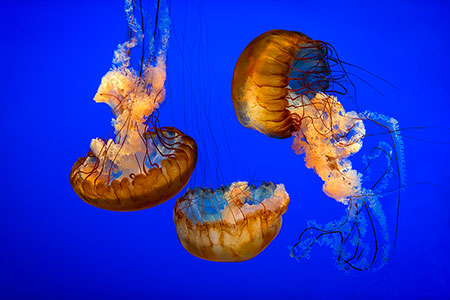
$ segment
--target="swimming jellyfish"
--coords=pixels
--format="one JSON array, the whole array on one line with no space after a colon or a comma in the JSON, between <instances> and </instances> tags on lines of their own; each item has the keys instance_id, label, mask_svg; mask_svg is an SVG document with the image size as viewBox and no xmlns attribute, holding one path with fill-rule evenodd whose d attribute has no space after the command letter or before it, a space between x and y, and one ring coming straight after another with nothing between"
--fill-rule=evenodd
<instances>
[{"instance_id":1,"label":"swimming jellyfish","mask_svg":"<svg viewBox=\"0 0 450 300\"><path fill-rule=\"evenodd\" d=\"M283 184L264 183L257 187L246 182L235 182L230 185L221 187L214 190L206 188L199 188L189 189L182 197L178 199L174 208L174 220L178 237L185 249L193 255L206 260L224 262L236 262L243 261L253 258L266 248L276 236L280 230L282 222L282 215L286 212L289 201L289 196L286 191Z\"/></svg>"},{"instance_id":2,"label":"swimming jellyfish","mask_svg":"<svg viewBox=\"0 0 450 300\"><path fill-rule=\"evenodd\" d=\"M175 196L187 183L195 167L197 156L197 147L194 140L176 128L170 127L160 128L158 120L158 107L165 99L166 60L169 38L170 19L167 1L157 1L155 26L151 26L150 13L143 8L141 4L131 0L125 0L125 9L129 30L129 39L118 46L114 53L113 66L103 78L94 99L98 103L106 103L111 107L115 117L112 121L115 136L106 140L96 138L92 140L88 154L75 162L70 174L70 181L74 190L85 202L100 208L118 211L131 211L153 207ZM138 67L133 69L131 55L134 47L141 53L135 53L139 58Z\"/></svg>"},{"instance_id":3,"label":"swimming jellyfish","mask_svg":"<svg viewBox=\"0 0 450 300\"><path fill-rule=\"evenodd\" d=\"M324 182L323 190L326 195L346 205L346 214L341 220L331 222L323 226L315 221L310 221L307 229L303 231L297 243L290 248L291 256L298 258L308 257L310 250L315 243L329 246L334 249L339 265L345 269L366 270L376 265L381 266L392 256L388 224L380 199L394 195L398 207L400 199L400 192L405 185L403 146L397 120L371 111L360 112L346 111L337 96L347 96L354 86L332 46L319 40L314 40L299 32L280 30L272 30L257 37L244 49L238 60L234 71L232 85L232 98L236 114L241 124L271 137L280 138L293 137L292 149L298 154L304 154L306 166L315 171ZM354 168L349 158L363 149L363 139L377 139L376 144L368 149L360 160L363 165L360 171ZM394 249L398 230L398 214L394 238ZM367 232L371 233L372 239L366 236ZM368 133L368 127L376 129Z\"/></svg>"}]
</instances>

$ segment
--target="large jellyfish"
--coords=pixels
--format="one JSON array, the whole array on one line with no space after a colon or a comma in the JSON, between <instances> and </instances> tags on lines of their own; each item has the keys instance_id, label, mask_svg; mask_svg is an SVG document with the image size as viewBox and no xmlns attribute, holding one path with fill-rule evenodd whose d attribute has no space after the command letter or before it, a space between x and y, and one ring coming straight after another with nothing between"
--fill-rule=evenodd
<instances>
[{"instance_id":1,"label":"large jellyfish","mask_svg":"<svg viewBox=\"0 0 450 300\"><path fill-rule=\"evenodd\" d=\"M225 262L236 262L243 261L253 258L266 248L276 236L280 230L282 221L282 215L286 212L289 201L289 196L286 191L283 184L264 183L257 187L246 182L235 182L230 185L216 189L200 188L189 189L182 197L178 199L174 208L174 219L178 237L185 249L193 255L206 260Z\"/></svg>"},{"instance_id":2,"label":"large jellyfish","mask_svg":"<svg viewBox=\"0 0 450 300\"><path fill-rule=\"evenodd\" d=\"M166 60L169 38L170 19L167 1L158 1L153 27L150 16L150 9L146 10L140 2L125 0L125 9L129 30L129 39L118 47L114 53L113 66L103 78L94 99L98 103L106 103L111 107L115 117L112 121L115 136L105 140L98 138L92 140L88 154L78 159L71 170L70 181L75 192L86 202L100 208L118 211L130 211L152 207L172 198L186 185L195 167L197 156L197 147L194 140L177 129L172 127L160 128L158 120L158 107L165 98ZM131 54L134 47L140 50L135 54L139 57L137 69L133 68Z\"/></svg>"},{"instance_id":3,"label":"large jellyfish","mask_svg":"<svg viewBox=\"0 0 450 300\"><path fill-rule=\"evenodd\" d=\"M405 185L403 146L397 120L370 111L360 112L356 102L356 111L346 111L336 96L348 96L354 86L332 46L319 40L314 40L299 32L280 30L272 30L257 37L244 49L236 64L232 85L232 96L236 114L241 124L271 137L280 138L294 137L292 147L296 154L305 154L306 166L314 170L324 182L323 190L326 195L347 206L345 215L341 220L331 222L323 226L311 220L307 229L303 231L297 243L291 249L291 256L298 258L308 257L310 250L315 243L329 246L334 249L339 265L345 269L365 270L383 265L392 255L391 244L395 245L398 227L398 207L400 199L400 192ZM395 196L397 207L394 241L390 242L389 226L382 208L381 198ZM360 171L354 168L349 158L363 149L363 139L376 139L376 144L366 149L360 160L363 165Z\"/></svg>"}]
</instances>

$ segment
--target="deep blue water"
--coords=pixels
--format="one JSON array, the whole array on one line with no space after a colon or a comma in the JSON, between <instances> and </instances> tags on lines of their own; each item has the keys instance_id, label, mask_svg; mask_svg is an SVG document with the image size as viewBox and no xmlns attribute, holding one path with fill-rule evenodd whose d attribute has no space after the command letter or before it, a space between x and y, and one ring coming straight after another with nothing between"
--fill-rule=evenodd
<instances>
[{"instance_id":1,"label":"deep blue water","mask_svg":"<svg viewBox=\"0 0 450 300\"><path fill-rule=\"evenodd\" d=\"M73 192L68 179L71 167L78 157L86 155L91 138L107 136L112 116L108 107L92 100L102 77L111 66L113 50L127 35L122 1L11 1L3 3L0 34L2 112L1 123L1 196L0 299L364 299L450 299L450 261L449 146L450 136L448 126L450 106L448 93L450 64L449 5L443 1L204 1L182 1L171 2L172 34L169 49L167 99L160 112L161 125L178 127L198 140L200 158L194 178L196 185L220 185L236 180L265 180L285 184L291 200L280 234L266 250L250 261L239 263L214 263L197 259L184 250L177 238L172 218L174 199L148 210L126 213L104 211L86 204ZM287 245L292 245L310 218L324 222L342 217L345 207L322 194L320 180L290 148L291 140L274 140L240 125L235 115L231 99L231 82L234 66L243 48L260 33L277 28L299 31L332 44L342 59L364 68L395 84L399 91L364 72L358 73L384 93L384 97L356 79L360 107L395 117L403 128L423 126L427 129L405 130L405 159L409 185L402 195L399 233L395 257L380 271L345 274L336 268L330 249L316 247L308 260L296 261L289 256Z\"/></svg>"}]
</instances>

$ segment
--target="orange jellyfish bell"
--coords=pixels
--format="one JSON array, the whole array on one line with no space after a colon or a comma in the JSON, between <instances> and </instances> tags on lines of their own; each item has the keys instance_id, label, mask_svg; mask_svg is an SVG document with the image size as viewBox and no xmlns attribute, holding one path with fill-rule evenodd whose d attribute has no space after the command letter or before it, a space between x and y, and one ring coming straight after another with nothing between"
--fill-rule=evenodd
<instances>
[{"instance_id":1,"label":"orange jellyfish bell","mask_svg":"<svg viewBox=\"0 0 450 300\"><path fill-rule=\"evenodd\" d=\"M253 258L266 248L276 236L280 230L282 222L282 215L286 212L289 201L289 196L286 191L283 184L275 185L271 183L265 183L256 188L246 182L235 182L230 185L213 190L205 188L197 188L188 190L177 202L174 208L174 220L178 237L185 249L193 255L206 260L222 262L236 262L243 261Z\"/></svg>"},{"instance_id":2,"label":"orange jellyfish bell","mask_svg":"<svg viewBox=\"0 0 450 300\"><path fill-rule=\"evenodd\" d=\"M160 37L157 50L154 47L156 34L152 36L151 26L143 26L147 20L138 21L135 16L135 8L140 7L131 0L125 0L125 7L130 33L130 39L119 46L115 53L113 68L103 77L94 100L99 103L106 103L111 107L115 116L113 123L115 136L107 140L97 138L92 140L89 152L86 157L79 158L71 170L70 181L75 192L87 203L100 208L117 211L132 211L155 206L174 197L187 183L195 167L197 158L197 147L194 140L174 127L159 128L158 107L165 97L166 57L168 45L170 21L167 1L158 2L156 17L159 15L157 26ZM139 70L135 71L131 64L130 50L136 46L143 49L140 62ZM146 28L145 39L141 28ZM143 54L150 53L148 57Z\"/></svg>"},{"instance_id":3,"label":"orange jellyfish bell","mask_svg":"<svg viewBox=\"0 0 450 300\"><path fill-rule=\"evenodd\" d=\"M241 124L248 128L255 129L270 137L283 138L291 137L293 131L297 131L299 124L299 117L291 113L290 108L297 106L296 100L305 97L313 98L317 92L323 92L329 88L330 72L328 64L328 49L325 43L314 40L299 32L282 30L271 30L255 38L243 51L238 60L234 71L232 83L232 98L236 114Z\"/></svg>"},{"instance_id":4,"label":"orange jellyfish bell","mask_svg":"<svg viewBox=\"0 0 450 300\"><path fill-rule=\"evenodd\" d=\"M195 167L197 156L197 147L195 141L174 127L159 129L157 128L144 134L147 154L141 153L134 153L140 157L133 168L127 169L125 174L119 163L108 159L100 159L90 151L86 157L81 157L74 165L70 174L70 181L75 191L81 199L94 206L105 209L117 211L130 211L148 208L162 203L174 197L187 183ZM154 145L153 152L148 151ZM101 155L107 155L105 149Z\"/></svg>"}]
</instances>

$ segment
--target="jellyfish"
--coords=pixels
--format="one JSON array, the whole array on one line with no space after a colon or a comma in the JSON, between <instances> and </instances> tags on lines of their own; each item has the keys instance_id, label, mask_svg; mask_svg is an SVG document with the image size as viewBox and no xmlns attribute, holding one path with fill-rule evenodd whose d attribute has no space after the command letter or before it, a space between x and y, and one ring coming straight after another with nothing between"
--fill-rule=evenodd
<instances>
[{"instance_id":1,"label":"jellyfish","mask_svg":"<svg viewBox=\"0 0 450 300\"><path fill-rule=\"evenodd\" d=\"M82 200L94 206L105 209L117 211L131 211L153 207L170 199L183 189L194 170L197 158L197 146L193 139L174 127L160 127L158 116L158 107L165 99L166 60L169 38L170 19L167 1L157 1L155 25L151 27L150 12L144 8L141 2L136 3L132 0L125 0L125 8L129 31L129 39L118 46L114 53L113 66L102 79L94 100L98 103L105 103L110 106L114 115L112 122L114 129L114 136L106 139L96 138L91 141L90 148L87 155L78 159L70 172L70 182L74 190ZM132 48L140 49L139 53L134 54L139 57L137 68L133 67Z\"/></svg>"},{"instance_id":2,"label":"jellyfish","mask_svg":"<svg viewBox=\"0 0 450 300\"><path fill-rule=\"evenodd\" d=\"M261 35L253 40L242 52L236 64L232 82L232 98L236 114L242 125L248 128L255 129L268 136L278 138L288 138L292 136L292 132L298 130L300 118L291 112L291 108L295 106L294 101L303 97L313 97L318 92L327 90L329 86L330 71L327 58L329 49L325 43L314 40L299 32L280 30L272 30Z\"/></svg>"},{"instance_id":3,"label":"jellyfish","mask_svg":"<svg viewBox=\"0 0 450 300\"><path fill-rule=\"evenodd\" d=\"M276 236L280 230L282 222L282 216L286 211L290 200L283 184L263 183L257 187L247 182L236 181L229 185L218 188L214 190L209 188L197 188L189 189L182 197L178 199L174 208L174 220L178 237L184 248L194 256L210 261L227 262L238 262L248 260L256 256L267 247Z\"/></svg>"},{"instance_id":4,"label":"jellyfish","mask_svg":"<svg viewBox=\"0 0 450 300\"><path fill-rule=\"evenodd\" d=\"M290 251L291 256L298 259L308 257L314 244L327 245L333 249L340 267L344 269L367 270L382 266L392 257L398 230L398 213L401 191L405 185L404 149L398 122L393 118L369 111L361 112L355 99L356 111L347 110L337 97L351 96L355 86L345 70L342 62L331 45L322 41L314 40L299 32L280 30L272 30L257 37L244 49L238 60L234 71L232 85L232 99L237 117L243 126L256 130L270 137L281 139L293 137L292 149L295 153L304 156L306 167L312 169L323 181L323 193L346 206L346 214L342 219L322 225L315 221L309 221L308 225ZM391 247L389 226L382 205L382 200L394 196L397 212L393 247ZM357 163L363 166L359 169L354 167L349 157L359 155L361 148L364 153ZM370 147L362 147L368 138Z\"/></svg>"}]
</instances>

